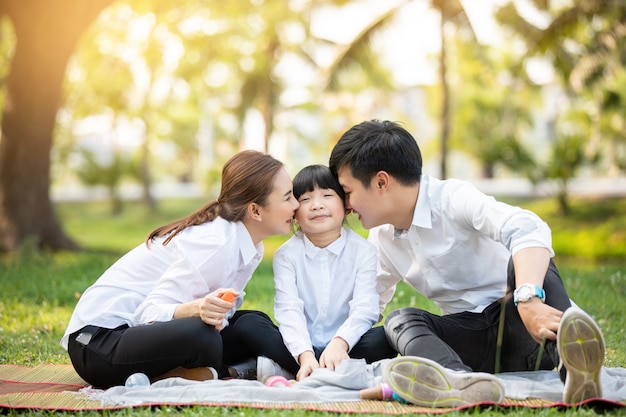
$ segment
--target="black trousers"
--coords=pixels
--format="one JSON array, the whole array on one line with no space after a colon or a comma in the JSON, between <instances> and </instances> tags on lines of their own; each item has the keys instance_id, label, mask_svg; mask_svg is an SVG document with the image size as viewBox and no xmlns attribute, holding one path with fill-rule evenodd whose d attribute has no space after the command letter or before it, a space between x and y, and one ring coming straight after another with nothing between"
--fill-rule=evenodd
<instances>
[{"instance_id":1,"label":"black trousers","mask_svg":"<svg viewBox=\"0 0 626 417\"><path fill-rule=\"evenodd\" d=\"M391 345L402 355L426 357L435 361L449 369L486 372L527 371L538 369L552 369L559 364L555 341L546 341L543 349L528 333L513 302L512 292L515 287L515 276L512 259L508 265L507 281L508 289L505 297L493 303L480 313L465 312L441 316L433 314L417 308L403 308L392 312L385 321L384 328ZM547 304L563 312L572 305L555 263L551 261L544 282Z\"/></svg>"},{"instance_id":2,"label":"black trousers","mask_svg":"<svg viewBox=\"0 0 626 417\"><path fill-rule=\"evenodd\" d=\"M241 342L237 323L241 318L249 315L269 318L264 313L248 310L239 310L229 321L229 326L220 332L197 317L180 319L133 327L121 326L115 329L108 329L95 326L87 326L71 335L68 344L68 352L74 368L83 379L94 387L103 388L124 384L127 377L136 372L142 372L152 379L178 367L192 368L204 366L210 366L219 371L221 377L227 375L226 367L240 360L251 356L246 344Z\"/></svg>"},{"instance_id":3,"label":"black trousers","mask_svg":"<svg viewBox=\"0 0 626 417\"><path fill-rule=\"evenodd\" d=\"M229 346L235 344L245 348L241 351L224 351L224 361L228 363L235 363L246 358L239 356L243 353L248 354L252 357L265 356L273 360L286 370L296 375L299 369L299 365L285 346L282 337L278 328L267 315L257 312L253 314L248 314L240 318L233 327L228 336L236 338L229 342ZM398 352L391 347L387 340L383 327L379 326L368 330L354 346L349 353L350 358L363 358L369 363L382 359L396 357ZM318 360L321 353L321 349L314 349Z\"/></svg>"}]
</instances>

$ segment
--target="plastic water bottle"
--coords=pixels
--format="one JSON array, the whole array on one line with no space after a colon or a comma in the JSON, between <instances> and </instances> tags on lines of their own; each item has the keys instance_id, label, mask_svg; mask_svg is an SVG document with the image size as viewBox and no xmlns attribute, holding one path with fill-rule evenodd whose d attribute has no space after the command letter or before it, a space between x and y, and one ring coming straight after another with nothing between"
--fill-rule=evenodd
<instances>
[{"instance_id":1,"label":"plastic water bottle","mask_svg":"<svg viewBox=\"0 0 626 417\"><path fill-rule=\"evenodd\" d=\"M127 378L125 382L125 388L146 388L150 386L150 381L148 377L143 373L134 373Z\"/></svg>"}]
</instances>

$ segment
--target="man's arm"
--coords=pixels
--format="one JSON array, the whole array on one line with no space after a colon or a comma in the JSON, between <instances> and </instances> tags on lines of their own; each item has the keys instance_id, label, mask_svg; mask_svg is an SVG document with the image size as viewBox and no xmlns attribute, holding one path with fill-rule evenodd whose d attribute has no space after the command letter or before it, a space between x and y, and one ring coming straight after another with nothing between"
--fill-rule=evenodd
<instances>
[{"instance_id":1,"label":"man's arm","mask_svg":"<svg viewBox=\"0 0 626 417\"><path fill-rule=\"evenodd\" d=\"M556 333L562 314L562 312L546 304L537 297L533 297L530 301L518 303L517 308L521 318L526 328L535 341L541 343L544 338L552 340L556 340ZM516 287L526 283L533 284L543 288L544 279L548 269L551 256L550 252L547 248L537 247L530 247L519 250L513 257L516 280Z\"/></svg>"}]
</instances>

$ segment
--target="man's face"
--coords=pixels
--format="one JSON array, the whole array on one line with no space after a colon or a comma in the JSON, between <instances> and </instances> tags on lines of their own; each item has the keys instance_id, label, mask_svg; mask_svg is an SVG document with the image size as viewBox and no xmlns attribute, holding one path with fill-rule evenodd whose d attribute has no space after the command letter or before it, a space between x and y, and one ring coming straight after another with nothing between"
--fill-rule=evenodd
<instances>
[{"instance_id":1,"label":"man's face","mask_svg":"<svg viewBox=\"0 0 626 417\"><path fill-rule=\"evenodd\" d=\"M375 181L373 177L368 189L358 180L353 177L349 167L344 167L338 170L338 180L345 192L346 196L346 203L345 201L346 210L350 210L357 214L364 228L368 229L386 223L382 220L380 192L374 183Z\"/></svg>"}]
</instances>

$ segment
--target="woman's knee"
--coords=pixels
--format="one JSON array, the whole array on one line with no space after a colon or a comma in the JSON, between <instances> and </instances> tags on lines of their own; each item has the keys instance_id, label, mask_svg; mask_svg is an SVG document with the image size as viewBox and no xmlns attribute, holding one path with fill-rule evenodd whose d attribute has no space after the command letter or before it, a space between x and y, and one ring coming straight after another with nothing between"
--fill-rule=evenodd
<instances>
[{"instance_id":1,"label":"woman's knee","mask_svg":"<svg viewBox=\"0 0 626 417\"><path fill-rule=\"evenodd\" d=\"M269 327L276 327L268 315L259 311L250 311L239 316L232 324L233 331L238 333L241 332L249 335L254 334L261 329Z\"/></svg>"},{"instance_id":2,"label":"woman's knee","mask_svg":"<svg viewBox=\"0 0 626 417\"><path fill-rule=\"evenodd\" d=\"M199 318L196 320L181 319L181 324L177 333L172 335L177 341L178 345L186 350L204 352L208 351L221 353L222 347L222 342L220 333L214 326L206 324ZM186 320L183 326L182 320Z\"/></svg>"}]
</instances>

